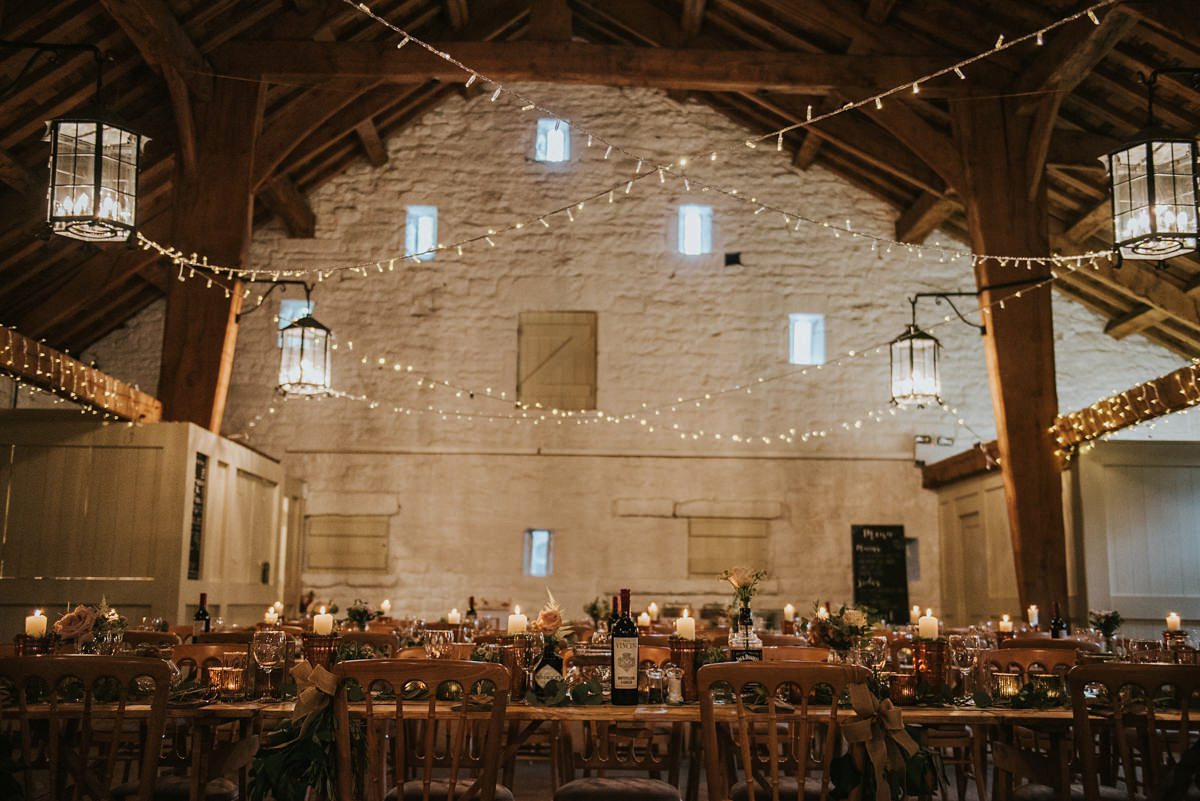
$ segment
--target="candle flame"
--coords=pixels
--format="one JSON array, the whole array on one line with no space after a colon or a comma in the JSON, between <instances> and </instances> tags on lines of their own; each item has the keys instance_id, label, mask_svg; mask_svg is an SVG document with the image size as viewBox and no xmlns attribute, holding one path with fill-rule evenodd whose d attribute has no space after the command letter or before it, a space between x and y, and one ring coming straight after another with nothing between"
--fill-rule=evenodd
<instances>
[{"instance_id":1,"label":"candle flame","mask_svg":"<svg viewBox=\"0 0 1200 801\"><path fill-rule=\"evenodd\" d=\"M683 618L687 618L689 617L689 613L688 609L684 608L682 615Z\"/></svg>"},{"instance_id":2,"label":"candle flame","mask_svg":"<svg viewBox=\"0 0 1200 801\"><path fill-rule=\"evenodd\" d=\"M278 611L282 611L284 605L282 601L276 601L273 606Z\"/></svg>"},{"instance_id":3,"label":"candle flame","mask_svg":"<svg viewBox=\"0 0 1200 801\"><path fill-rule=\"evenodd\" d=\"M452 616L454 614L458 614L458 609L456 608L452 608L451 612Z\"/></svg>"},{"instance_id":4,"label":"candle flame","mask_svg":"<svg viewBox=\"0 0 1200 801\"><path fill-rule=\"evenodd\" d=\"M319 609L319 614L326 614L326 607L322 605Z\"/></svg>"},{"instance_id":5,"label":"candle flame","mask_svg":"<svg viewBox=\"0 0 1200 801\"><path fill-rule=\"evenodd\" d=\"M932 612L931 608L926 608L926 613L925 611L926 616L932 616Z\"/></svg>"},{"instance_id":6,"label":"candle flame","mask_svg":"<svg viewBox=\"0 0 1200 801\"><path fill-rule=\"evenodd\" d=\"M1009 615L1005 614L1002 617L1003 622L1009 622Z\"/></svg>"},{"instance_id":7,"label":"candle flame","mask_svg":"<svg viewBox=\"0 0 1200 801\"><path fill-rule=\"evenodd\" d=\"M34 615L35 617L42 616L42 612L39 608L34 610Z\"/></svg>"},{"instance_id":8,"label":"candle flame","mask_svg":"<svg viewBox=\"0 0 1200 801\"><path fill-rule=\"evenodd\" d=\"M521 614L519 605L514 605L514 610L513 614L517 614L517 615Z\"/></svg>"}]
</instances>

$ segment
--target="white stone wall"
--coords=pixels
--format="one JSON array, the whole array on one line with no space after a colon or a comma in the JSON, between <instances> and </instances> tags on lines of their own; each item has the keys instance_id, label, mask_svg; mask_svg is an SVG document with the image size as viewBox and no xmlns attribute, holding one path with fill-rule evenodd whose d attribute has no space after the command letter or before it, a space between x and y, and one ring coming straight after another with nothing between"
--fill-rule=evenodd
<instances>
[{"instance_id":1,"label":"white stone wall","mask_svg":"<svg viewBox=\"0 0 1200 801\"><path fill-rule=\"evenodd\" d=\"M537 607L549 586L571 615L592 598L631 585L636 603L719 600L727 596L716 579L687 577L685 518L618 516L617 500L772 501L785 511L769 524L772 557L761 606L850 600L850 525L900 523L921 542L921 579L913 588L913 602L936 607L939 592L936 504L913 465L915 433L955 437L942 456L994 437L981 338L956 321L932 329L944 344L944 397L957 411L888 412L888 343L909 321L908 295L918 291L974 289L969 263L832 233L818 223L795 226L796 214L890 240L897 211L818 167L797 175L769 143L752 151L740 144L748 134L698 103L676 104L657 91L529 85L520 90L576 122L569 165L544 165L532 160L536 117L504 102L450 100L390 142L390 163L377 170L360 163L311 194L317 237L291 241L277 225L256 230L251 257L256 268L279 270L380 262L385 272L329 275L314 288L315 316L337 335L334 386L363 400L281 400L274 392L279 364L274 319L281 291L242 321L223 431L279 458L309 485L308 512L391 514L391 554L385 571L345 575L305 573L305 585L339 602L390 597L397 611L437 617L470 594ZM512 416L516 373L517 314L536 310L585 310L598 312L598 405L609 413L637 415L621 423L458 418L455 412ZM1118 342L1104 335L1100 318L1058 296L1055 313L1061 408L1071 409L1179 366L1183 360L1137 337ZM650 177L623 191L636 163L587 144L578 122L659 163L720 149L718 161L699 160L691 175L788 212L789 218L714 192L686 191L679 180ZM160 307L149 310L93 351L105 369L152 387L157 344L141 334L161 330ZM449 244L524 220L526 228L417 264L389 259L403 255L405 204L437 205L440 240ZM824 312L831 360L855 350L854 358L804 373L787 363L787 316L793 312ZM676 207L687 201L714 206L714 254L688 258L675 253ZM520 576L521 536L527 526L555 529L555 573L548 580ZM922 300L918 320L930 326L949 311ZM569 222L565 214L535 218L597 193ZM828 436L785 442L793 431L829 430ZM741 265L724 266L725 252L740 252ZM699 406L676 400L716 395ZM719 392L746 383L753 391Z\"/></svg>"}]
</instances>

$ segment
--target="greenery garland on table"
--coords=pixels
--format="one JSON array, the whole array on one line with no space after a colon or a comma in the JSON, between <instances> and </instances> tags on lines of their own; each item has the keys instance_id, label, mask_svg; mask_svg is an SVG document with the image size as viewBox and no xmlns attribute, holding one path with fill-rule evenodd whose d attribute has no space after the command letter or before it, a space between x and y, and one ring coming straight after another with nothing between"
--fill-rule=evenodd
<instances>
[{"instance_id":1,"label":"greenery garland on table","mask_svg":"<svg viewBox=\"0 0 1200 801\"><path fill-rule=\"evenodd\" d=\"M247 796L249 801L265 801L269 797L279 801L304 801L310 787L321 797L329 799L336 797L336 757L333 708L327 704L298 722L287 720L268 735L265 743L256 754L251 767Z\"/></svg>"}]
</instances>

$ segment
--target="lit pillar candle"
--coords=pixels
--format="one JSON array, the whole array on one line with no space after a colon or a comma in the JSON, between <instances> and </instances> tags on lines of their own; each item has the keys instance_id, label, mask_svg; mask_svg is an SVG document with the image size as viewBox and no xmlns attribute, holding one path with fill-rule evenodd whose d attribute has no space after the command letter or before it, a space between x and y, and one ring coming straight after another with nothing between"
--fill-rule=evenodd
<instances>
[{"instance_id":1,"label":"lit pillar candle","mask_svg":"<svg viewBox=\"0 0 1200 801\"><path fill-rule=\"evenodd\" d=\"M313 620L313 633L316 635L331 635L333 631L333 624L334 620L332 614L327 614L323 605L318 613Z\"/></svg>"},{"instance_id":2,"label":"lit pillar candle","mask_svg":"<svg viewBox=\"0 0 1200 801\"><path fill-rule=\"evenodd\" d=\"M655 602L651 602L647 608L647 612L652 621L658 621L660 616L659 608Z\"/></svg>"},{"instance_id":3,"label":"lit pillar candle","mask_svg":"<svg viewBox=\"0 0 1200 801\"><path fill-rule=\"evenodd\" d=\"M1038 614L1038 609L1037 605L1030 605L1027 610L1028 623L1032 627L1037 627L1039 623Z\"/></svg>"},{"instance_id":4,"label":"lit pillar candle","mask_svg":"<svg viewBox=\"0 0 1200 801\"><path fill-rule=\"evenodd\" d=\"M785 605L783 612L783 617L785 621L793 621L796 616L794 604L789 603Z\"/></svg>"},{"instance_id":5,"label":"lit pillar candle","mask_svg":"<svg viewBox=\"0 0 1200 801\"><path fill-rule=\"evenodd\" d=\"M1013 632L1013 623L1007 614L1004 614L998 625L998 631L1003 632Z\"/></svg>"},{"instance_id":6,"label":"lit pillar candle","mask_svg":"<svg viewBox=\"0 0 1200 801\"><path fill-rule=\"evenodd\" d=\"M675 621L676 633L679 638L686 640L695 640L696 636L695 619L688 616L688 610L685 609L682 617Z\"/></svg>"},{"instance_id":7,"label":"lit pillar candle","mask_svg":"<svg viewBox=\"0 0 1200 801\"><path fill-rule=\"evenodd\" d=\"M827 620L830 616L829 610L824 607L820 607L817 611L817 617L820 619Z\"/></svg>"},{"instance_id":8,"label":"lit pillar candle","mask_svg":"<svg viewBox=\"0 0 1200 801\"><path fill-rule=\"evenodd\" d=\"M650 615L646 612L642 612L638 617L637 622L638 627L649 627L651 624L651 619Z\"/></svg>"},{"instance_id":9,"label":"lit pillar candle","mask_svg":"<svg viewBox=\"0 0 1200 801\"><path fill-rule=\"evenodd\" d=\"M275 625L278 621L278 614L273 606L272 607L268 607L264 615L264 623L271 625Z\"/></svg>"},{"instance_id":10,"label":"lit pillar candle","mask_svg":"<svg viewBox=\"0 0 1200 801\"><path fill-rule=\"evenodd\" d=\"M1181 618L1176 612L1170 612L1166 618L1167 631L1176 631L1180 630L1181 624ZM27 617L27 629L28 627L28 619Z\"/></svg>"},{"instance_id":11,"label":"lit pillar candle","mask_svg":"<svg viewBox=\"0 0 1200 801\"><path fill-rule=\"evenodd\" d=\"M926 609L926 614L918 619L918 637L922 639L937 639L939 635L938 619L932 616L932 609Z\"/></svg>"},{"instance_id":12,"label":"lit pillar candle","mask_svg":"<svg viewBox=\"0 0 1200 801\"><path fill-rule=\"evenodd\" d=\"M520 613L519 605L514 605L514 612L509 615L507 623L507 633L510 635L524 633L527 631L528 621L527 616Z\"/></svg>"},{"instance_id":13,"label":"lit pillar candle","mask_svg":"<svg viewBox=\"0 0 1200 801\"><path fill-rule=\"evenodd\" d=\"M449 624L456 625L461 623L461 614L457 608L453 608L447 616L447 621Z\"/></svg>"},{"instance_id":14,"label":"lit pillar candle","mask_svg":"<svg viewBox=\"0 0 1200 801\"><path fill-rule=\"evenodd\" d=\"M47 628L47 619L40 609L36 609L32 615L25 618L25 632L26 636L37 638L41 638L46 636Z\"/></svg>"},{"instance_id":15,"label":"lit pillar candle","mask_svg":"<svg viewBox=\"0 0 1200 801\"><path fill-rule=\"evenodd\" d=\"M921 616L919 606L914 605L910 611L910 625L917 625Z\"/></svg>"},{"instance_id":16,"label":"lit pillar candle","mask_svg":"<svg viewBox=\"0 0 1200 801\"><path fill-rule=\"evenodd\" d=\"M274 609L277 615L282 615L284 610L284 605L282 601L276 601L273 606Z\"/></svg>"},{"instance_id":17,"label":"lit pillar candle","mask_svg":"<svg viewBox=\"0 0 1200 801\"><path fill-rule=\"evenodd\" d=\"M391 604L389 599L384 599L381 603L380 608L382 616L390 616Z\"/></svg>"}]
</instances>

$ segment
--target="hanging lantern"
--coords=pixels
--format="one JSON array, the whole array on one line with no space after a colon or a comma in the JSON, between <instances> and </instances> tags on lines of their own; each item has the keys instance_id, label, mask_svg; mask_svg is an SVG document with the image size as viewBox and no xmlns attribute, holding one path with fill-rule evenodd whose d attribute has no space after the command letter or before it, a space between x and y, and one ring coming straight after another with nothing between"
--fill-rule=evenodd
<instances>
[{"instance_id":1,"label":"hanging lantern","mask_svg":"<svg viewBox=\"0 0 1200 801\"><path fill-rule=\"evenodd\" d=\"M85 112L54 119L48 122L45 140L51 142L47 221L54 233L85 241L120 241L129 239L136 229L138 169L141 150L147 139L103 111Z\"/></svg>"},{"instance_id":2,"label":"hanging lantern","mask_svg":"<svg viewBox=\"0 0 1200 801\"><path fill-rule=\"evenodd\" d=\"M905 332L890 343L892 403L903 408L923 408L930 405L940 405L939 353L941 345L936 338L920 329L914 322L908 326Z\"/></svg>"},{"instance_id":3,"label":"hanging lantern","mask_svg":"<svg viewBox=\"0 0 1200 801\"><path fill-rule=\"evenodd\" d=\"M1108 155L1108 164L1113 206L1114 245L1124 258L1162 260L1197 250L1197 144L1193 138L1146 131L1140 139Z\"/></svg>"},{"instance_id":4,"label":"hanging lantern","mask_svg":"<svg viewBox=\"0 0 1200 801\"><path fill-rule=\"evenodd\" d=\"M1114 247L1123 258L1162 260L1197 250L1197 201L1200 190L1197 174L1197 144L1196 137L1172 133L1156 125L1154 117L1154 91L1159 73L1176 73L1200 76L1200 70L1186 68L1155 70L1146 80L1148 103L1146 124L1133 141L1107 155L1112 205Z\"/></svg>"},{"instance_id":5,"label":"hanging lantern","mask_svg":"<svg viewBox=\"0 0 1200 801\"><path fill-rule=\"evenodd\" d=\"M285 394L315 395L331 393L330 329L320 323L309 314L294 321L282 330L282 347L278 390Z\"/></svg>"}]
</instances>

